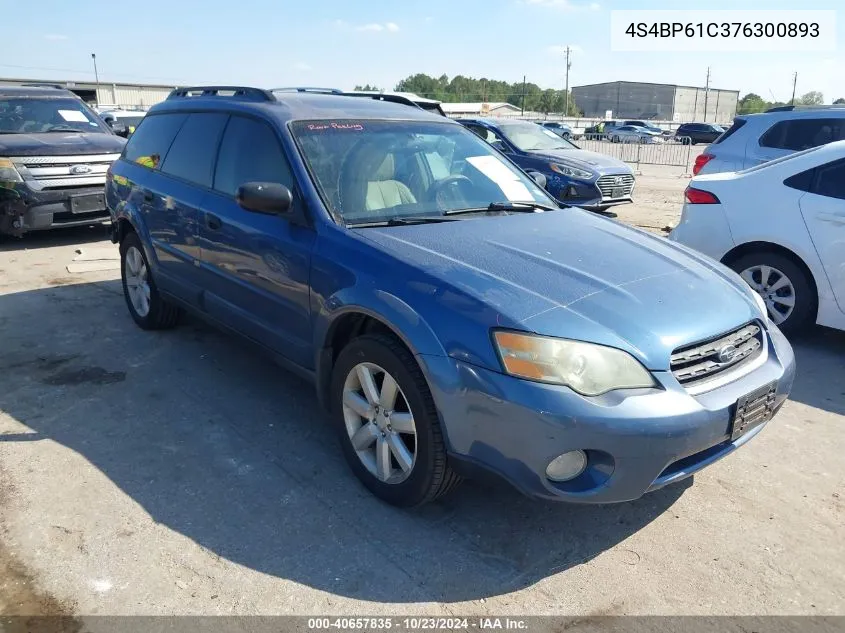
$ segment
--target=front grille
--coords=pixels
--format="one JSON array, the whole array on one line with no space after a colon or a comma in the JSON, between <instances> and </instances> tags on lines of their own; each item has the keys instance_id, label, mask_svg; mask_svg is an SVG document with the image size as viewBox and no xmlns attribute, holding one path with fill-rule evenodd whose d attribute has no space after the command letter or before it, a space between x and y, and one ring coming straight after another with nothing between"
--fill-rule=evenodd
<instances>
[{"instance_id":1,"label":"front grille","mask_svg":"<svg viewBox=\"0 0 845 633\"><path fill-rule=\"evenodd\" d=\"M601 193L602 199L613 199L625 197L630 195L633 189L635 180L633 175L629 174L623 175L605 175L600 177L596 183Z\"/></svg>"},{"instance_id":2,"label":"front grille","mask_svg":"<svg viewBox=\"0 0 845 633\"><path fill-rule=\"evenodd\" d=\"M750 363L762 354L764 347L764 335L760 326L753 322L734 331L707 341L680 348L671 355L670 364L671 370L678 382L687 388L695 387L712 380L728 371L732 372Z\"/></svg>"},{"instance_id":3,"label":"front grille","mask_svg":"<svg viewBox=\"0 0 845 633\"><path fill-rule=\"evenodd\" d=\"M11 158L22 178L38 190L100 185L104 185L108 168L119 156L118 154L102 154L98 155L54 156L35 156L15 157Z\"/></svg>"}]
</instances>

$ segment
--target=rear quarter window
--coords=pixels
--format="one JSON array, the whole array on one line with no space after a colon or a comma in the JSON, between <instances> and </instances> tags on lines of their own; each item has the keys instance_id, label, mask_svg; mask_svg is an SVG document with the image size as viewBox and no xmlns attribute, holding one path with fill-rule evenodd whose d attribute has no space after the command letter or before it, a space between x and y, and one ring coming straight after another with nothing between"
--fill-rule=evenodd
<instances>
[{"instance_id":1,"label":"rear quarter window","mask_svg":"<svg viewBox=\"0 0 845 633\"><path fill-rule=\"evenodd\" d=\"M131 136L124 149L123 159L140 164L154 169L160 166L162 159L166 156L177 133L187 118L187 114L173 113L172 114L148 115L142 120L135 133Z\"/></svg>"},{"instance_id":2,"label":"rear quarter window","mask_svg":"<svg viewBox=\"0 0 845 633\"><path fill-rule=\"evenodd\" d=\"M734 134L740 129L747 123L747 119L735 118L730 128L726 131L718 138L713 142L717 144L721 143Z\"/></svg>"}]
</instances>

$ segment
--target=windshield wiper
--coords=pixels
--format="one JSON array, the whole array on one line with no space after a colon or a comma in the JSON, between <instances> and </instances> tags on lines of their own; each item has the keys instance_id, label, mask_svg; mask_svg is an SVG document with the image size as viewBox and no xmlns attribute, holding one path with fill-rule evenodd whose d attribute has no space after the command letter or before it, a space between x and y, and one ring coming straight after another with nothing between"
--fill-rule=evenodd
<instances>
[{"instance_id":1,"label":"windshield wiper","mask_svg":"<svg viewBox=\"0 0 845 633\"><path fill-rule=\"evenodd\" d=\"M560 208L534 202L520 202L509 201L505 202L494 202L485 207L470 208L449 210L444 212L444 215L454 215L470 213L487 212L497 212L502 211L528 213L532 213L539 209L545 211L552 211Z\"/></svg>"},{"instance_id":2,"label":"windshield wiper","mask_svg":"<svg viewBox=\"0 0 845 633\"><path fill-rule=\"evenodd\" d=\"M401 226L418 224L446 222L455 221L457 218L450 218L442 216L407 216L403 217L397 217L384 220L353 223L345 225L350 228L364 228L373 227L396 226Z\"/></svg>"}]
</instances>

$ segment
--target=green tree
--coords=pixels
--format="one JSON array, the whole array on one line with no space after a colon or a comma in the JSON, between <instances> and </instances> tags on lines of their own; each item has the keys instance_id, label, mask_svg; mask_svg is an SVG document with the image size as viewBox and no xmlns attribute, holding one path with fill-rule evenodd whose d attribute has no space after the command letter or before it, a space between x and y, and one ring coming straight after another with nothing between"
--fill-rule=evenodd
<instances>
[{"instance_id":1,"label":"green tree","mask_svg":"<svg viewBox=\"0 0 845 633\"><path fill-rule=\"evenodd\" d=\"M763 112L770 107L770 104L757 94L753 93L748 93L738 101L737 114L749 114Z\"/></svg>"},{"instance_id":2,"label":"green tree","mask_svg":"<svg viewBox=\"0 0 845 633\"><path fill-rule=\"evenodd\" d=\"M836 105L841 104L845 104L845 98L839 98L832 102Z\"/></svg>"},{"instance_id":3,"label":"green tree","mask_svg":"<svg viewBox=\"0 0 845 633\"><path fill-rule=\"evenodd\" d=\"M354 88L354 91L381 92L382 90L374 85L366 84L362 86L357 84Z\"/></svg>"},{"instance_id":4,"label":"green tree","mask_svg":"<svg viewBox=\"0 0 845 633\"><path fill-rule=\"evenodd\" d=\"M511 83L484 77L478 79L461 75L450 78L444 74L437 78L431 77L425 74L414 74L400 81L396 86L397 91L412 92L424 97L434 98L446 102L506 102L528 111L563 114L566 107L565 91L548 89L544 90L536 84L528 82L524 84L520 81ZM580 112L570 94L569 105L569 115L576 115Z\"/></svg>"},{"instance_id":5,"label":"green tree","mask_svg":"<svg viewBox=\"0 0 845 633\"><path fill-rule=\"evenodd\" d=\"M810 91L801 96L798 100L797 103L804 105L821 105L824 103L823 94L818 91Z\"/></svg>"}]
</instances>

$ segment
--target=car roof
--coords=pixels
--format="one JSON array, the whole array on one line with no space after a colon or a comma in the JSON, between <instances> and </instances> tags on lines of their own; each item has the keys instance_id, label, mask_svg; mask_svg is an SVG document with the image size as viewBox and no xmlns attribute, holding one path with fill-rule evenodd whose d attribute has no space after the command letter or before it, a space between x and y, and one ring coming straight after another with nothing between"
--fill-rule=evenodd
<instances>
[{"instance_id":1,"label":"car roof","mask_svg":"<svg viewBox=\"0 0 845 633\"><path fill-rule=\"evenodd\" d=\"M50 98L79 98L77 95L68 90L62 88L45 85L46 86L0 86L0 97L28 97L39 98L43 97Z\"/></svg>"},{"instance_id":2,"label":"car roof","mask_svg":"<svg viewBox=\"0 0 845 633\"><path fill-rule=\"evenodd\" d=\"M451 120L409 104L346 96L340 93L320 92L273 92L250 88L237 89L243 93L232 96L219 96L215 94L202 94L195 96L183 96L178 89L166 100L152 107L147 115L165 112L200 111L261 112L267 117L284 124L296 120L367 119L386 120L416 120L434 122L451 122Z\"/></svg>"},{"instance_id":3,"label":"car roof","mask_svg":"<svg viewBox=\"0 0 845 633\"><path fill-rule=\"evenodd\" d=\"M496 119L490 118L478 117L476 118L459 118L454 120L460 123L468 123L477 124L493 128L497 127L504 123L515 123L536 124L535 122L521 119Z\"/></svg>"},{"instance_id":4,"label":"car roof","mask_svg":"<svg viewBox=\"0 0 845 633\"><path fill-rule=\"evenodd\" d=\"M780 110L749 114L737 115L737 118L741 118L749 120L758 121L789 120L807 118L836 118L845 117L845 108L834 107L820 108L813 108L789 110Z\"/></svg>"}]
</instances>

